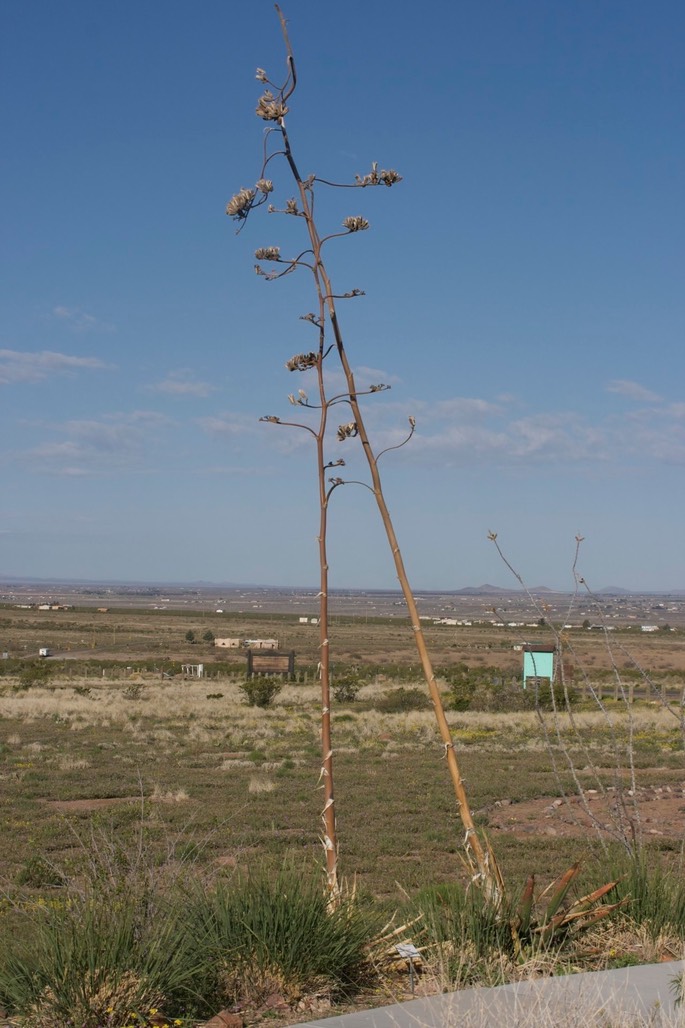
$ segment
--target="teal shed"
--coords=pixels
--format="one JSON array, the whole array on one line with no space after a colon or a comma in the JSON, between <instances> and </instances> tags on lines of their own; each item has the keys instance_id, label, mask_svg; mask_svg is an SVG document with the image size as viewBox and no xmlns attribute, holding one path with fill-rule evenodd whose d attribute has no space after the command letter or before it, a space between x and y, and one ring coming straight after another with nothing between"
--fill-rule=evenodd
<instances>
[{"instance_id":1,"label":"teal shed","mask_svg":"<svg viewBox=\"0 0 685 1028\"><path fill-rule=\"evenodd\" d=\"M523 688L526 689L530 679L535 680L546 679L552 682L555 676L555 662L556 646L532 643L523 646Z\"/></svg>"}]
</instances>

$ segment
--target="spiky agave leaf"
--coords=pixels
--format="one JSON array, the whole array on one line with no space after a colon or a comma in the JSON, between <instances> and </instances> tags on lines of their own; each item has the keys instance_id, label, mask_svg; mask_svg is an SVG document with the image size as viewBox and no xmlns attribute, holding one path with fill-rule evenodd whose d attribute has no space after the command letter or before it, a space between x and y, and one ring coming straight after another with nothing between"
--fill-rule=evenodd
<instances>
[{"instance_id":1,"label":"spiky agave leaf","mask_svg":"<svg viewBox=\"0 0 685 1028\"><path fill-rule=\"evenodd\" d=\"M520 899L517 910L517 914L518 922L516 927L518 931L525 932L529 931L533 907L535 879L535 875L531 874L528 878Z\"/></svg>"},{"instance_id":2,"label":"spiky agave leaf","mask_svg":"<svg viewBox=\"0 0 685 1028\"><path fill-rule=\"evenodd\" d=\"M559 909L565 899L572 882L579 872L580 866L580 862L576 862L565 872L545 889L541 895L540 899L544 898L549 891L554 889L549 900L542 920L544 924L552 919Z\"/></svg>"}]
</instances>

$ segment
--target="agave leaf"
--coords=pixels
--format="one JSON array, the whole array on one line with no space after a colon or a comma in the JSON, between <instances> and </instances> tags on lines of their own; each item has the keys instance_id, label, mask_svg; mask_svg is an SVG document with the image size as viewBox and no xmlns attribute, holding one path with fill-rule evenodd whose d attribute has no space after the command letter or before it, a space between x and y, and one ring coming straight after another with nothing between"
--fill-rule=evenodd
<instances>
[{"instance_id":1,"label":"agave leaf","mask_svg":"<svg viewBox=\"0 0 685 1028\"><path fill-rule=\"evenodd\" d=\"M540 937L545 943L552 939L556 932L568 923L568 915L566 911L562 911L547 921L542 923L536 930L540 935Z\"/></svg>"},{"instance_id":2,"label":"agave leaf","mask_svg":"<svg viewBox=\"0 0 685 1028\"><path fill-rule=\"evenodd\" d=\"M535 875L531 874L527 880L520 899L517 909L517 916L518 920L517 929L523 932L527 932L530 927L531 916L533 904L535 879Z\"/></svg>"},{"instance_id":3,"label":"agave leaf","mask_svg":"<svg viewBox=\"0 0 685 1028\"><path fill-rule=\"evenodd\" d=\"M597 921L629 903L631 899L629 896L622 899L612 904L606 904L598 907L590 911L586 910L568 914L567 917L568 922L583 918L585 919L579 927L583 930L592 925Z\"/></svg>"},{"instance_id":4,"label":"agave leaf","mask_svg":"<svg viewBox=\"0 0 685 1028\"><path fill-rule=\"evenodd\" d=\"M536 929L544 943L550 941L558 929L568 926L572 926L576 932L583 931L610 914L630 901L629 896L613 904L606 904L591 911L586 910L573 912L562 912L558 914L547 923L540 926Z\"/></svg>"},{"instance_id":5,"label":"agave leaf","mask_svg":"<svg viewBox=\"0 0 685 1028\"><path fill-rule=\"evenodd\" d=\"M586 910L614 888L621 879L607 883L601 887L575 901L571 908L572 911Z\"/></svg>"},{"instance_id":6,"label":"agave leaf","mask_svg":"<svg viewBox=\"0 0 685 1028\"><path fill-rule=\"evenodd\" d=\"M563 902L567 894L573 880L578 873L580 867L580 863L576 862L541 894L541 899L551 889L556 887L549 900L543 919L543 923L546 923L552 919Z\"/></svg>"}]
</instances>

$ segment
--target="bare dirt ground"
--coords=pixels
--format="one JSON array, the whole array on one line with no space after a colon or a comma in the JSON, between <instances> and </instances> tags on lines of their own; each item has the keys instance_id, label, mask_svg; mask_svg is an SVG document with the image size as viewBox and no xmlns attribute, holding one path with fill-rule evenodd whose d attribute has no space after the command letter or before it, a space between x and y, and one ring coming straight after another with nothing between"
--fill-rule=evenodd
<instances>
[{"instance_id":1,"label":"bare dirt ground","mask_svg":"<svg viewBox=\"0 0 685 1028\"><path fill-rule=\"evenodd\" d=\"M512 834L515 838L535 836L547 836L578 839L596 832L610 839L622 817L624 822L633 821L636 829L646 836L681 839L685 823L685 782L677 784L654 785L636 790L623 789L619 792L615 787L608 787L604 793L591 789L585 791L582 797L574 795L563 799L551 796L518 802L497 801L490 812L489 829L495 837L499 832Z\"/></svg>"}]
</instances>

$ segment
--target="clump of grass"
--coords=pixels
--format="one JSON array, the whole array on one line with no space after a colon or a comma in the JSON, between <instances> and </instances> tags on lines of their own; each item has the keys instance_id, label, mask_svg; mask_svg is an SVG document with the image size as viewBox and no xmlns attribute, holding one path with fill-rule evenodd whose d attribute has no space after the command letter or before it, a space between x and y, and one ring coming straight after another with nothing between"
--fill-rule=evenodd
<instances>
[{"instance_id":1,"label":"clump of grass","mask_svg":"<svg viewBox=\"0 0 685 1028\"><path fill-rule=\"evenodd\" d=\"M48 905L28 915L29 921L18 934L6 939L0 959L0 1005L22 1016L24 1028L121 1028L130 1023L131 1012L160 1008L168 1012L195 1004L194 992L202 972L197 949L193 946L180 916L181 905L160 902L160 898L130 890L116 891L97 889L81 897L72 890L63 903Z\"/></svg>"},{"instance_id":2,"label":"clump of grass","mask_svg":"<svg viewBox=\"0 0 685 1028\"><path fill-rule=\"evenodd\" d=\"M580 865L575 863L546 888L536 893L534 875L529 877L519 897L508 895L495 902L478 890L464 889L458 885L432 887L419 895L417 906L424 924L432 970L443 982L445 988L459 988L470 985L493 985L520 978L524 974L554 973L555 969L570 963L578 955L580 938L597 924L624 907L628 899L615 896L616 880L605 881L599 888L576 898L572 890Z\"/></svg>"},{"instance_id":3,"label":"clump of grass","mask_svg":"<svg viewBox=\"0 0 685 1028\"><path fill-rule=\"evenodd\" d=\"M657 860L651 860L645 851L641 851L635 858L624 857L611 867L611 875L618 879L616 890L617 897L629 899L625 911L625 918L634 924L639 925L654 938L667 933L685 942L685 881L680 870L665 867ZM594 875L598 880L603 869L601 865Z\"/></svg>"},{"instance_id":4,"label":"clump of grass","mask_svg":"<svg viewBox=\"0 0 685 1028\"><path fill-rule=\"evenodd\" d=\"M271 993L277 992L291 1002L305 994L328 992L332 998L354 993L369 977L368 945L378 925L374 918L353 901L343 901L332 911L318 877L308 874L291 865L285 865L277 874L259 870L228 883L219 882L215 891L198 893L192 912L194 937L205 942L214 974L213 988L214 1006L226 1005L240 1000L244 1005L259 1004Z\"/></svg>"},{"instance_id":5,"label":"clump of grass","mask_svg":"<svg viewBox=\"0 0 685 1028\"><path fill-rule=\"evenodd\" d=\"M34 888L57 888L65 885L65 878L59 869L41 854L33 854L26 861L16 877L16 884L23 887Z\"/></svg>"}]
</instances>

